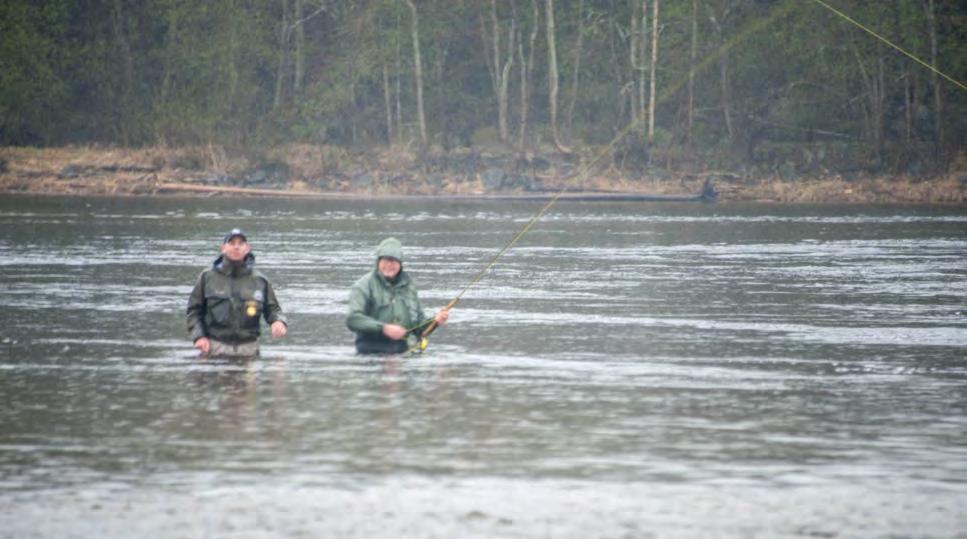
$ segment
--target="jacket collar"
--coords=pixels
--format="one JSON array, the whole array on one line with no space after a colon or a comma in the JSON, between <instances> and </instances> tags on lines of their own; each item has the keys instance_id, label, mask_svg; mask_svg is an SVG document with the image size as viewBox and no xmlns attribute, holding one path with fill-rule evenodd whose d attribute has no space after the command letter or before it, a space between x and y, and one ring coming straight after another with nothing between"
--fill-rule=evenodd
<instances>
[{"instance_id":1,"label":"jacket collar","mask_svg":"<svg viewBox=\"0 0 967 539\"><path fill-rule=\"evenodd\" d=\"M255 261L255 256L250 251L240 263L234 263L226 259L223 255L219 255L213 263L213 269L223 274L233 276L250 275L254 269Z\"/></svg>"}]
</instances>

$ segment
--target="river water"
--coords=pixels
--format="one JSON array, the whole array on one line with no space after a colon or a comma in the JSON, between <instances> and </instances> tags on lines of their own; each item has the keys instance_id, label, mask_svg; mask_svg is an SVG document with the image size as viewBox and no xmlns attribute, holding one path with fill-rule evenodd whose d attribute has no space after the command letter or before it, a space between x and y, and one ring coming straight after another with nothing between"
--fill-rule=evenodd
<instances>
[{"instance_id":1,"label":"river water","mask_svg":"<svg viewBox=\"0 0 967 539\"><path fill-rule=\"evenodd\" d=\"M560 203L465 296L421 357L359 357L343 317L350 284L373 266L375 244L388 235L399 237L428 312L448 302L535 213L538 203L409 201L405 202L4 197L0 207L0 537L967 537L967 209L902 207ZM290 320L290 335L279 342L263 337L263 358L247 363L199 360L185 337L184 311L191 284L216 255L222 233L235 226L243 227Z\"/></svg>"}]
</instances>

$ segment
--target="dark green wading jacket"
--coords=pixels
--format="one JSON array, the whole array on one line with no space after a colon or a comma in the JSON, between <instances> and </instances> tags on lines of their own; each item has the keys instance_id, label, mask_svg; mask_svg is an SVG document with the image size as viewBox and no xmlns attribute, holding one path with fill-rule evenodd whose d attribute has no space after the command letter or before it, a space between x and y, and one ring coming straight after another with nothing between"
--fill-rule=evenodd
<instances>
[{"instance_id":1,"label":"dark green wading jacket","mask_svg":"<svg viewBox=\"0 0 967 539\"><path fill-rule=\"evenodd\" d=\"M362 277L352 286L346 323L349 329L356 333L355 345L358 353L371 354L403 353L408 349L407 340L393 341L382 334L384 324L397 324L408 329L414 328L412 334L417 334L423 329L422 324L428 321L419 302L415 285L407 273L402 268L394 282L389 282L375 269ZM377 253L377 264L379 257L386 256L401 259L401 248L396 240L388 240L381 243Z\"/></svg>"},{"instance_id":2,"label":"dark green wading jacket","mask_svg":"<svg viewBox=\"0 0 967 539\"><path fill-rule=\"evenodd\" d=\"M240 264L232 264L220 255L214 262L212 267L202 272L190 296L187 309L187 329L193 342L202 337L208 337L225 343L236 344L258 340L260 332L260 317L264 317L268 325L278 321L287 323L269 280L254 268L255 258L250 252Z\"/></svg>"}]
</instances>

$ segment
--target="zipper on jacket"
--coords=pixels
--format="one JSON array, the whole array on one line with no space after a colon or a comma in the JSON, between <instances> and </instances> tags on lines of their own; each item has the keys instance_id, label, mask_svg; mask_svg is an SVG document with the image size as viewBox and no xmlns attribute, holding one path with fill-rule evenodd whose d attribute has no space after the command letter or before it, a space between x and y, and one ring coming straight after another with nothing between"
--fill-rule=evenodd
<instances>
[{"instance_id":1,"label":"zipper on jacket","mask_svg":"<svg viewBox=\"0 0 967 539\"><path fill-rule=\"evenodd\" d=\"M232 325L234 329L234 334L236 338L239 338L241 334L241 329L238 314L238 302L240 298L239 290L237 281L239 280L233 277L230 281L230 293L231 297L230 300L232 309L231 312Z\"/></svg>"}]
</instances>

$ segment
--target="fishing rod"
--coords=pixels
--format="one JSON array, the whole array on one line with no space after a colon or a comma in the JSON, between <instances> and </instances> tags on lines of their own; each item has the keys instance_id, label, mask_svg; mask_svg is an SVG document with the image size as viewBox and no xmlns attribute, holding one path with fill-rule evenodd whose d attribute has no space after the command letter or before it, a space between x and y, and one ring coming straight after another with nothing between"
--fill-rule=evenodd
<instances>
[{"instance_id":1,"label":"fishing rod","mask_svg":"<svg viewBox=\"0 0 967 539\"><path fill-rule=\"evenodd\" d=\"M565 185L550 198L531 218L490 260L455 296L444 309L448 310L456 305L467 291L481 280L500 258L523 238L562 196L569 186ZM764 18L749 24L744 31L709 55L693 68L695 72L702 71L737 44L743 41L756 31L764 27L777 18L784 15L794 7L793 3L788 3ZM582 165L575 177L583 181L596 164L613 150L615 146L644 121L644 111L641 112L590 160ZM428 347L428 337L440 326L433 320L428 323L424 322L411 329L412 332L426 324L415 343L408 349L408 353L422 353ZM662 95L656 99L656 103L664 101L677 92L687 82L687 77L667 87Z\"/></svg>"},{"instance_id":2,"label":"fishing rod","mask_svg":"<svg viewBox=\"0 0 967 539\"><path fill-rule=\"evenodd\" d=\"M442 310L449 310L456 306L467 291L481 280L486 274L508 250L518 243L563 195L569 186L565 185L556 193L534 215L491 259L455 296ZM724 54L756 32L792 10L797 4L793 2L788 2L764 18L750 23L740 33L708 55L691 70L692 74L703 71ZM644 109L589 161L581 167L575 177L583 181L596 164L613 150L615 146L644 121ZM820 0L812 0L867 32L940 75L961 87L967 89L964 85L955 80L839 11ZM424 326L415 344L409 348L408 353L422 353L428 347L428 338L439 326L435 319L419 324L409 331L414 331ZM656 103L664 101L680 90L687 80L687 76L666 87L662 95L656 99Z\"/></svg>"}]
</instances>

